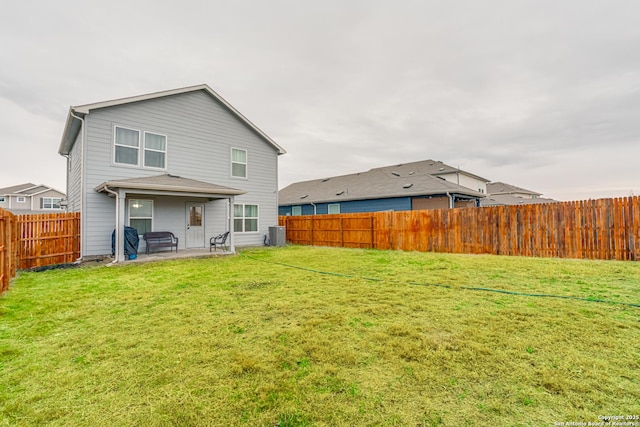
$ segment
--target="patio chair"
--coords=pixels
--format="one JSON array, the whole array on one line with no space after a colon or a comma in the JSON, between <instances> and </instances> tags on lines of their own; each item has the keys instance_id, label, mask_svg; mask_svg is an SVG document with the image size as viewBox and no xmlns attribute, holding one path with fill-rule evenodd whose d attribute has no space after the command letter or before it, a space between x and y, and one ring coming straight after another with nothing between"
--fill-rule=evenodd
<instances>
[{"instance_id":1,"label":"patio chair","mask_svg":"<svg viewBox=\"0 0 640 427\"><path fill-rule=\"evenodd\" d=\"M230 232L228 231L215 236L210 238L210 253L212 248L217 251L217 247L221 247L224 250L228 250L227 240Z\"/></svg>"}]
</instances>

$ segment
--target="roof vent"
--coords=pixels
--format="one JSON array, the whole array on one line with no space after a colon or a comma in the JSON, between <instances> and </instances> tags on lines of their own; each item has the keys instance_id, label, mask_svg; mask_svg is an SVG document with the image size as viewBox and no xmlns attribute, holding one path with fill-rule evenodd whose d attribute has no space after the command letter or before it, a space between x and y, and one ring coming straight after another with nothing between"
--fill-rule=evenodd
<instances>
[{"instance_id":1,"label":"roof vent","mask_svg":"<svg viewBox=\"0 0 640 427\"><path fill-rule=\"evenodd\" d=\"M439 171L443 171L446 169L444 167L440 167L439 170Z\"/></svg>"},{"instance_id":2,"label":"roof vent","mask_svg":"<svg viewBox=\"0 0 640 427\"><path fill-rule=\"evenodd\" d=\"M304 199L308 197L310 195L306 194L302 196L301 195L300 199Z\"/></svg>"},{"instance_id":3,"label":"roof vent","mask_svg":"<svg viewBox=\"0 0 640 427\"><path fill-rule=\"evenodd\" d=\"M325 178L320 182L326 182L330 180L330 178Z\"/></svg>"},{"instance_id":4,"label":"roof vent","mask_svg":"<svg viewBox=\"0 0 640 427\"><path fill-rule=\"evenodd\" d=\"M344 194L345 191L344 190L337 193L336 194L336 195L340 195Z\"/></svg>"},{"instance_id":5,"label":"roof vent","mask_svg":"<svg viewBox=\"0 0 640 427\"><path fill-rule=\"evenodd\" d=\"M409 175L414 175L415 173L415 171L411 171L410 173L409 171Z\"/></svg>"},{"instance_id":6,"label":"roof vent","mask_svg":"<svg viewBox=\"0 0 640 427\"><path fill-rule=\"evenodd\" d=\"M408 183L410 184L406 184L402 187L406 189L407 189L412 187L413 185L413 183Z\"/></svg>"},{"instance_id":7,"label":"roof vent","mask_svg":"<svg viewBox=\"0 0 640 427\"><path fill-rule=\"evenodd\" d=\"M393 171L391 173L392 175L400 177L399 176L401 175L397 172Z\"/></svg>"}]
</instances>

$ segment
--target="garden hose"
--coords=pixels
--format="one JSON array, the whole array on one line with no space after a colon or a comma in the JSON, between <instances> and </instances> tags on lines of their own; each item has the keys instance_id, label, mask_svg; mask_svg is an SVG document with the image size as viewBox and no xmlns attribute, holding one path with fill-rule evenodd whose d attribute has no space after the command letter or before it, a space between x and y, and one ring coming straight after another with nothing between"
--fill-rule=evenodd
<instances>
[{"instance_id":1,"label":"garden hose","mask_svg":"<svg viewBox=\"0 0 640 427\"><path fill-rule=\"evenodd\" d=\"M351 278L379 282L390 282L400 284L406 284L420 286L427 286L440 287L452 289L461 289L471 291L490 292L518 296L565 299L590 302L629 306L631 307L640 308L640 304L631 303L600 299L579 297L575 296L547 294L541 293L529 293L482 287L476 287L464 286L454 287L449 285L433 283L423 283L408 281L401 281L389 280L339 273L323 271L279 262L263 260L240 252L239 254L244 257L253 260L270 264L283 266L324 275L328 275L347 278Z\"/></svg>"}]
</instances>

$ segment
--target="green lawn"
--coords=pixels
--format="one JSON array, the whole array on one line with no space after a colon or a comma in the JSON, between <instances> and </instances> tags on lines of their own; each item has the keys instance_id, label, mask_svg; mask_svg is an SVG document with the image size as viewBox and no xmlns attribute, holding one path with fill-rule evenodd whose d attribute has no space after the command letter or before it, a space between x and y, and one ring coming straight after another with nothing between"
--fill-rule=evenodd
<instances>
[{"instance_id":1,"label":"green lawn","mask_svg":"<svg viewBox=\"0 0 640 427\"><path fill-rule=\"evenodd\" d=\"M355 426L552 426L556 423L598 422L601 415L640 415L640 263L438 254L291 246L245 250L239 256L21 273L0 300L0 425L129 426ZM476 288L487 288L519 294L493 292ZM573 299L530 295L568 296Z\"/></svg>"}]
</instances>

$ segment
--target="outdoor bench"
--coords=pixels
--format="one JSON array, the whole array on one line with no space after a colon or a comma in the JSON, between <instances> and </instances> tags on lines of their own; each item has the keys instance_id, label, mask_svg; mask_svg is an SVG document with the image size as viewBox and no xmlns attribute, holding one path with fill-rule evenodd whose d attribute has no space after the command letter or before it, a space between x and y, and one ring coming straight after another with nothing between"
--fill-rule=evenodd
<instances>
[{"instance_id":1,"label":"outdoor bench","mask_svg":"<svg viewBox=\"0 0 640 427\"><path fill-rule=\"evenodd\" d=\"M153 250L157 248L170 248L171 251L174 246L176 249L176 253L178 250L178 239L172 232L164 231L159 231L155 232L148 232L143 235L143 239L145 240L146 244L146 254L149 254L150 250Z\"/></svg>"}]
</instances>

